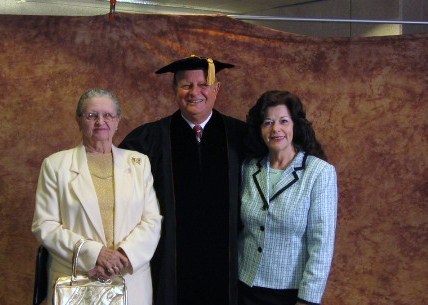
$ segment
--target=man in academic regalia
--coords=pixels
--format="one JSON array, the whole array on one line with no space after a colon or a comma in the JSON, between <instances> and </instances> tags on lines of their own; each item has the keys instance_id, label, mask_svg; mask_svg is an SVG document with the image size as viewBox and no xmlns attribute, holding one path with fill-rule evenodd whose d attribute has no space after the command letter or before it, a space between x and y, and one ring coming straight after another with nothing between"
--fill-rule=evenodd
<instances>
[{"instance_id":1,"label":"man in academic regalia","mask_svg":"<svg viewBox=\"0 0 428 305\"><path fill-rule=\"evenodd\" d=\"M224 115L213 109L220 86L215 74L225 68L232 68L233 65L206 58L192 56L174 62L155 72L159 74L169 72L174 74L173 82L176 102L180 109L170 116L141 126L132 131L119 146L144 153L150 158L156 191L160 204L161 213L164 217L161 241L152 262L152 270L154 285L154 305L237 305L237 245L240 165L243 157L243 141L246 130L245 124L238 120Z\"/></svg>"}]
</instances>

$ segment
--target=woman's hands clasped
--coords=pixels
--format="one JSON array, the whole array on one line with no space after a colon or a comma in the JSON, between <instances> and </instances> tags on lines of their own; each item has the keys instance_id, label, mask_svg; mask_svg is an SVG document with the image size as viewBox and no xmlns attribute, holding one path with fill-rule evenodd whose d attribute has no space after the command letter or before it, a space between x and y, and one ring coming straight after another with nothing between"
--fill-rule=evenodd
<instances>
[{"instance_id":1,"label":"woman's hands clasped","mask_svg":"<svg viewBox=\"0 0 428 305\"><path fill-rule=\"evenodd\" d=\"M100 252L96 262L96 266L92 269L88 271L88 276L95 279L102 280L108 280L113 276L118 274L129 265L129 261L124 251L110 249L103 247Z\"/></svg>"}]
</instances>

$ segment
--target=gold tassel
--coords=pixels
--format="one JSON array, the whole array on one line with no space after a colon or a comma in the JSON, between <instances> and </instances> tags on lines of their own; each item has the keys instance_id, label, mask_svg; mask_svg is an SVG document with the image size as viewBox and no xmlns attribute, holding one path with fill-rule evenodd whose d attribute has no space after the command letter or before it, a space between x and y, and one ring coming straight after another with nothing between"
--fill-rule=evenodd
<instances>
[{"instance_id":1,"label":"gold tassel","mask_svg":"<svg viewBox=\"0 0 428 305\"><path fill-rule=\"evenodd\" d=\"M213 60L211 58L207 58L208 65L207 78L207 84L210 86L214 84L216 79L215 78L215 66Z\"/></svg>"}]
</instances>

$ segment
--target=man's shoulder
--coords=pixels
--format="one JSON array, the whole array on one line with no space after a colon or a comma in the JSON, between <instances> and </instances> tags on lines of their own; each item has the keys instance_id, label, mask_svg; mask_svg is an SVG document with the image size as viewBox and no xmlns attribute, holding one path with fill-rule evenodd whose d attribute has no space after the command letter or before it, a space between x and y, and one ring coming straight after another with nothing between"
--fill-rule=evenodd
<instances>
[{"instance_id":1,"label":"man's shoulder","mask_svg":"<svg viewBox=\"0 0 428 305\"><path fill-rule=\"evenodd\" d=\"M121 143L119 147L132 150L136 150L145 153L149 146L163 138L162 134L169 132L171 117L172 116L168 116L152 122L146 123L137 127L128 134Z\"/></svg>"},{"instance_id":2,"label":"man's shoulder","mask_svg":"<svg viewBox=\"0 0 428 305\"><path fill-rule=\"evenodd\" d=\"M126 137L126 138L140 136L145 134L148 133L154 132L162 128L168 128L170 124L171 116L168 116L152 122L145 123L137 127L130 132Z\"/></svg>"},{"instance_id":3,"label":"man's shoulder","mask_svg":"<svg viewBox=\"0 0 428 305\"><path fill-rule=\"evenodd\" d=\"M246 128L246 123L236 118L226 115L215 110L219 116L221 116L226 125L231 126L237 128Z\"/></svg>"},{"instance_id":4,"label":"man's shoulder","mask_svg":"<svg viewBox=\"0 0 428 305\"><path fill-rule=\"evenodd\" d=\"M242 124L246 125L244 124L246 123L241 120L236 118L222 113L216 110L213 110L219 115L222 117L223 117L224 120L232 122L238 124Z\"/></svg>"},{"instance_id":5,"label":"man's shoulder","mask_svg":"<svg viewBox=\"0 0 428 305\"><path fill-rule=\"evenodd\" d=\"M134 129L131 133L135 131L142 131L154 129L163 127L164 126L168 126L172 116L168 116L158 119L158 120L146 123L143 124Z\"/></svg>"}]
</instances>

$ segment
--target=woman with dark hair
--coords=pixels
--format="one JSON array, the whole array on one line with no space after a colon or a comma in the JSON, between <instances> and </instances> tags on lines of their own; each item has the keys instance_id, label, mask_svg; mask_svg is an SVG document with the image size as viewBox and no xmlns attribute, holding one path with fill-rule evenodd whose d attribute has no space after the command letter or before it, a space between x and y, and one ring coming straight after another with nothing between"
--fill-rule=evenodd
<instances>
[{"instance_id":1,"label":"woman with dark hair","mask_svg":"<svg viewBox=\"0 0 428 305\"><path fill-rule=\"evenodd\" d=\"M252 146L258 148L252 158L243 163L242 169L241 218L243 226L239 239L239 299L240 305L271 305L320 304L325 288L333 255L337 210L337 179L334 167L326 162L326 157L320 144L317 140L311 124L306 118L302 103L298 97L287 91L267 91L259 98L255 106L250 109L247 119Z\"/></svg>"}]
</instances>

